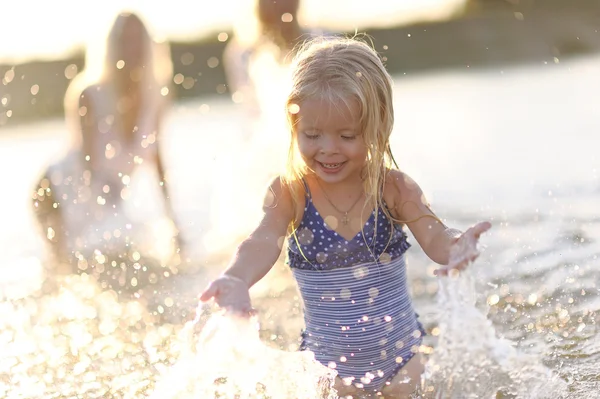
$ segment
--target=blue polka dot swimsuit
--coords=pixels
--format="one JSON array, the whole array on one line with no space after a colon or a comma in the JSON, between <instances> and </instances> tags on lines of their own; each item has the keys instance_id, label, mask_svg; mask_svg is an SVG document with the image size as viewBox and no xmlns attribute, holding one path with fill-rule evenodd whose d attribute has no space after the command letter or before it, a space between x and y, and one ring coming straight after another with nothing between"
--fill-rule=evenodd
<instances>
[{"instance_id":1,"label":"blue polka dot swimsuit","mask_svg":"<svg viewBox=\"0 0 600 399\"><path fill-rule=\"evenodd\" d=\"M408 292L404 254L410 245L400 225L392 225L381 209L371 214L362 231L348 241L327 226L314 205L307 186L307 193L303 218L288 242L287 261L298 284L304 307L304 318L306 327L302 335L301 349L312 351L319 362L336 370L339 377L361 388L372 391L380 391L391 378L417 353L425 332L418 320Z\"/></svg>"}]
</instances>

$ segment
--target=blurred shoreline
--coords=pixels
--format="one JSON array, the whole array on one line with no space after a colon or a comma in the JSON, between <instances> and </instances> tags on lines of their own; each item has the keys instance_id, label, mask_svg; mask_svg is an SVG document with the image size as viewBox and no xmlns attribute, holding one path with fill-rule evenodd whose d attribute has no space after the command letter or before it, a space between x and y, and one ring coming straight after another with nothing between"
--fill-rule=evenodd
<instances>
[{"instance_id":1,"label":"blurred shoreline","mask_svg":"<svg viewBox=\"0 0 600 399\"><path fill-rule=\"evenodd\" d=\"M583 0L560 1L550 0L539 2L523 1L515 6L504 0L481 0L468 2L465 14L446 21L424 22L392 28L364 29L359 32L370 36L376 48L385 58L388 69L394 75L416 74L435 70L498 67L516 64L554 64L564 59L600 52L600 5L597 1ZM49 61L31 61L16 65L8 64L0 65L0 75L3 79L0 88L0 133L3 127L62 116L64 94L70 81L84 66L84 54L80 51L65 59ZM192 41L170 41L175 78L172 87L175 100L217 95L230 98L221 61L223 50L227 42L219 41L217 32Z\"/></svg>"}]
</instances>

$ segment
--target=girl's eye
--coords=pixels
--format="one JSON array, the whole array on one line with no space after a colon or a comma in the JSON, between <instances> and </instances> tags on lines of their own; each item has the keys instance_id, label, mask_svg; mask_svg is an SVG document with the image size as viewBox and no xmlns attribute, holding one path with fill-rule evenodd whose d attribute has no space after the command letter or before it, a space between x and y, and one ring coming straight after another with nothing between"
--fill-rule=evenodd
<instances>
[{"instance_id":1,"label":"girl's eye","mask_svg":"<svg viewBox=\"0 0 600 399\"><path fill-rule=\"evenodd\" d=\"M307 131L303 133L307 138L311 139L315 139L319 137L319 134L315 132Z\"/></svg>"},{"instance_id":2,"label":"girl's eye","mask_svg":"<svg viewBox=\"0 0 600 399\"><path fill-rule=\"evenodd\" d=\"M341 137L345 140L352 140L356 139L356 135L342 135Z\"/></svg>"}]
</instances>

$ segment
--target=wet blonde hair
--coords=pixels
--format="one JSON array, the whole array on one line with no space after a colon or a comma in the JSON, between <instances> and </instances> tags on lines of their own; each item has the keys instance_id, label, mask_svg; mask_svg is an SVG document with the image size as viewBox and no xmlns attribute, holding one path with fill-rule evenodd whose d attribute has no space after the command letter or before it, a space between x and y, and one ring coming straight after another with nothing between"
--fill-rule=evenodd
<instances>
[{"instance_id":1,"label":"wet blonde hair","mask_svg":"<svg viewBox=\"0 0 600 399\"><path fill-rule=\"evenodd\" d=\"M143 67L143 74L141 79L146 89L150 89L155 95L160 96L160 92L163 87L169 87L173 72L173 68L170 53L170 49L167 43L156 40L142 17L135 13L128 11L122 11L116 15L103 34L95 41L89 43L86 49L84 70L73 79L68 88L64 98L65 115L71 131L71 144L76 145L81 144L79 113L79 99L84 89L97 83L114 84L113 73L118 60L116 55L118 46L122 45L122 36L127 24L137 24L140 29L140 44L143 48L143 58L140 62Z\"/></svg>"},{"instance_id":2,"label":"wet blonde hair","mask_svg":"<svg viewBox=\"0 0 600 399\"><path fill-rule=\"evenodd\" d=\"M382 209L391 222L393 219L383 202L383 188L387 171L396 165L389 142L394 122L392 80L380 58L373 48L365 42L356 38L329 37L310 40L302 45L292 63L291 87L286 104L287 116L292 138L285 172L282 179L291 192L295 208L299 205L298 200L303 197L303 184L298 184L309 171L300 154L298 147L298 133L296 128L298 113L303 102L309 99L321 99L332 102L340 101L348 105L350 101L358 101L360 112L359 116L362 138L367 149L367 157L363 175L364 190L366 198L365 204L374 204L376 209ZM299 221L293 220L292 228L298 225Z\"/></svg>"}]
</instances>

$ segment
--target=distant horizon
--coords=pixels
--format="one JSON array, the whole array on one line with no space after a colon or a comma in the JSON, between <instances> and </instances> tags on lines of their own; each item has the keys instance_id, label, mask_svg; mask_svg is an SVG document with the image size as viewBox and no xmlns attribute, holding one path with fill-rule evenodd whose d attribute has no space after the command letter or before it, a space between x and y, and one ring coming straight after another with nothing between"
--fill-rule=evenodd
<instances>
[{"instance_id":1,"label":"distant horizon","mask_svg":"<svg viewBox=\"0 0 600 399\"><path fill-rule=\"evenodd\" d=\"M72 0L57 0L51 3L38 0L33 14L31 4L23 2L10 2L3 6L4 19L0 19L0 37L9 38L0 49L0 64L17 64L37 60L41 61L59 59L84 49L88 43L98 39L117 12L127 9L139 13L148 23L159 38L174 41L197 40L220 31L231 31L242 10L248 13L248 7L240 3L252 0L220 0L221 7L196 3L189 3L185 0L171 0L167 6L145 2L141 0L105 0L102 5ZM328 0L326 4L315 0L304 0L301 24L308 26L317 26L335 30L361 29L399 25L422 20L433 20L449 18L464 5L465 0L374 0L366 10L362 0ZM75 14L82 17L74 19Z\"/></svg>"}]
</instances>

